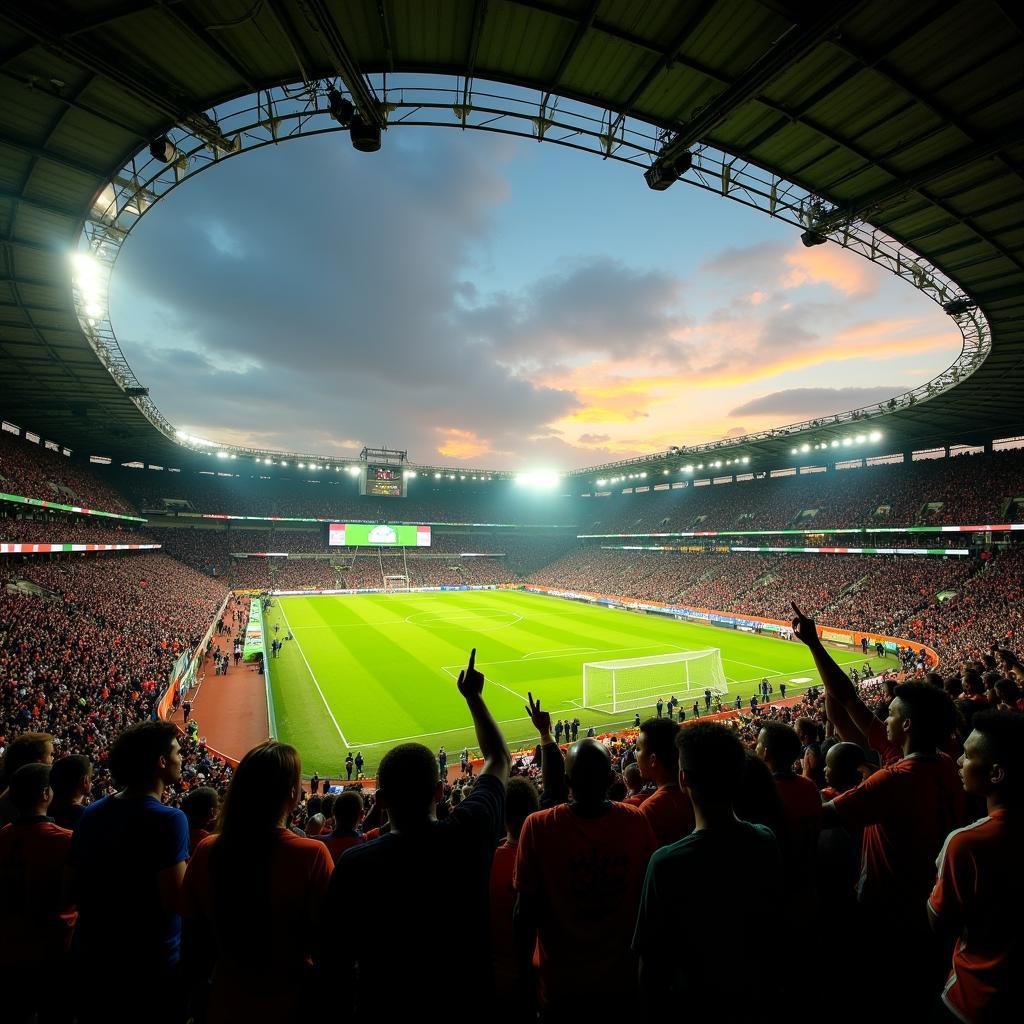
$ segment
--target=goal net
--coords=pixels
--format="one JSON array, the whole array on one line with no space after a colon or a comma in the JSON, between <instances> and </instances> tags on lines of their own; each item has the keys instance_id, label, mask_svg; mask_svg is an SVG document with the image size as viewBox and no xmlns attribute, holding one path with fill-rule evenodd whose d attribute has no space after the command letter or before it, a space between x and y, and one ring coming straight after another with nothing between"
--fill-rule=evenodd
<instances>
[{"instance_id":1,"label":"goal net","mask_svg":"<svg viewBox=\"0 0 1024 1024\"><path fill-rule=\"evenodd\" d=\"M600 712L611 713L655 706L659 698L666 701L674 695L682 703L703 698L706 688L714 694L724 695L728 690L719 648L655 656L588 663L583 664L583 707Z\"/></svg>"},{"instance_id":2,"label":"goal net","mask_svg":"<svg viewBox=\"0 0 1024 1024\"><path fill-rule=\"evenodd\" d=\"M407 592L410 588L409 579L407 575L388 575L384 577L385 593Z\"/></svg>"}]
</instances>

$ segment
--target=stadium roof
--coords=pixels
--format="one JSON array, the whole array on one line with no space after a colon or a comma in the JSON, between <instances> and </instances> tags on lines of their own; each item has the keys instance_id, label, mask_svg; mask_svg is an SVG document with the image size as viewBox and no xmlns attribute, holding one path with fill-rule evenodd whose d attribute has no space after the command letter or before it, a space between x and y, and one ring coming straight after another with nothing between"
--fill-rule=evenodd
<instances>
[{"instance_id":1,"label":"stadium roof","mask_svg":"<svg viewBox=\"0 0 1024 1024\"><path fill-rule=\"evenodd\" d=\"M203 112L235 98L298 81L325 92L328 79L338 82L367 122L386 124L389 106L380 102L379 76L409 73L457 76L464 105L472 106L475 85L489 80L528 88L539 93L538 124L560 96L596 107L611 139L628 118L659 129L663 163L704 144L795 184L821 200L822 231L856 221L876 228L934 266L979 308L991 330L989 355L975 373L935 397L872 419L891 451L984 440L1024 430L1024 102L1024 17L1010 0L803 3L745 0L343 0L39 0L0 6L0 415L81 452L183 466L194 457L153 425L152 405L123 388L133 375L114 349L113 374L81 326L73 298L70 260L98 195L136 153L177 127L209 143L212 154L233 144ZM794 443L839 437L823 426L760 438L742 449L755 459L788 456ZM678 454L646 462L678 466Z\"/></svg>"}]
</instances>

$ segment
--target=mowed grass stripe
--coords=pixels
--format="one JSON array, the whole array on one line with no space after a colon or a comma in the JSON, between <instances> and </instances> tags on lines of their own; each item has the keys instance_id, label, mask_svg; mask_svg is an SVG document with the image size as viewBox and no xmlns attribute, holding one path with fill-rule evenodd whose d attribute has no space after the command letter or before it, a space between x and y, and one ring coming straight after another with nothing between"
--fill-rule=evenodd
<instances>
[{"instance_id":1,"label":"mowed grass stripe","mask_svg":"<svg viewBox=\"0 0 1024 1024\"><path fill-rule=\"evenodd\" d=\"M476 741L454 678L472 646L478 649L477 663L490 681L484 693L511 743L528 744L533 738L519 695L531 690L556 717L577 713L585 727L592 722L603 731L632 721L633 712L610 717L580 709L583 663L715 647L721 649L726 676L744 683L729 690L747 700L763 674L773 679L798 676L816 678L810 655L802 645L775 639L518 592L448 592L426 594L283 597L268 617L272 628L282 604L326 699L354 750L360 744L371 769L390 744L414 736L435 747L443 743L451 750ZM345 753L298 651L289 643L271 669L279 737L298 746L307 769L338 776ZM855 652L836 651L839 662L861 664L864 659ZM653 709L640 709L643 718Z\"/></svg>"}]
</instances>

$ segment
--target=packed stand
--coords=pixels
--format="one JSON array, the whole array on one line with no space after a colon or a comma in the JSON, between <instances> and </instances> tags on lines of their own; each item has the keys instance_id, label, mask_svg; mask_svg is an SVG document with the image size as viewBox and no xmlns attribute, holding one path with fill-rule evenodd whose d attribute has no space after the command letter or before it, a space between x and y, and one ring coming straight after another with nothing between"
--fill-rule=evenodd
<instances>
[{"instance_id":1,"label":"packed stand","mask_svg":"<svg viewBox=\"0 0 1024 1024\"><path fill-rule=\"evenodd\" d=\"M160 554L98 556L57 562L4 565L6 571L52 592L49 599L11 589L0 594L0 730L7 745L24 730L52 734L58 754L83 754L92 762L94 792L105 793L109 785L108 749L115 736L132 723L150 717L167 683L169 672L179 654L194 649L206 631L224 597L224 591L212 581ZM223 782L227 778L225 765L208 754L197 738L187 741L185 786L201 781ZM170 795L175 798L184 790L177 788Z\"/></svg>"},{"instance_id":2,"label":"packed stand","mask_svg":"<svg viewBox=\"0 0 1024 1024\"><path fill-rule=\"evenodd\" d=\"M38 544L43 543L132 544L159 543L158 539L131 524L116 525L102 519L54 515L46 520L11 517L0 518L0 541Z\"/></svg>"},{"instance_id":3,"label":"packed stand","mask_svg":"<svg viewBox=\"0 0 1024 1024\"><path fill-rule=\"evenodd\" d=\"M0 491L24 497L30 497L79 507L130 515L136 514L133 508L116 490L97 478L90 470L71 458L3 431L0 435Z\"/></svg>"}]
</instances>

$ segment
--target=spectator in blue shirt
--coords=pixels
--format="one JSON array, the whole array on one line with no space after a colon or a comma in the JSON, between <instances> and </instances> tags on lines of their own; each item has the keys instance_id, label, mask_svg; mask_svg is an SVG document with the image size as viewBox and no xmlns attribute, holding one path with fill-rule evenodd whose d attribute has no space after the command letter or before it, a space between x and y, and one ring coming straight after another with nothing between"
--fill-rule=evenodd
<instances>
[{"instance_id":1,"label":"spectator in blue shirt","mask_svg":"<svg viewBox=\"0 0 1024 1024\"><path fill-rule=\"evenodd\" d=\"M79 1021L83 1024L146 1020L155 1024L176 1024L183 1019L176 980L181 929L177 906L189 849L189 826L184 813L161 803L165 787L180 780L182 767L177 728L170 722L146 721L128 728L117 738L110 752L110 770L121 790L88 806L80 817L71 845L71 892L80 910L75 945L83 980L79 994Z\"/></svg>"}]
</instances>

